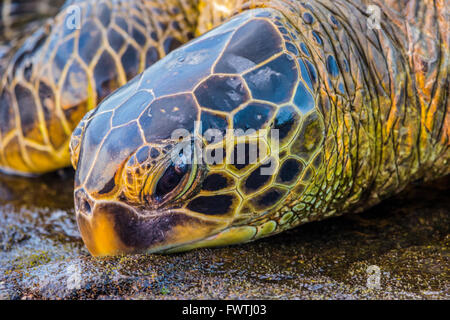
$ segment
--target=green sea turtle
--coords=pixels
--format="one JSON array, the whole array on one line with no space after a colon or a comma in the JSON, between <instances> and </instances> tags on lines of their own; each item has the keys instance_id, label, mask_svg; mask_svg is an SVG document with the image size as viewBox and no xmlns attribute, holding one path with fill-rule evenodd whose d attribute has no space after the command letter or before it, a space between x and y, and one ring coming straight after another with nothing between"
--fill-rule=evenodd
<instances>
[{"instance_id":1,"label":"green sea turtle","mask_svg":"<svg viewBox=\"0 0 450 320\"><path fill-rule=\"evenodd\" d=\"M24 59L36 67L27 73L26 62L18 63L3 86L0 111L10 122L0 119L0 165L12 171L40 173L68 164L68 134L85 112L91 109L74 130L70 144L73 165L77 169L75 181L75 203L78 224L85 243L93 256L140 252L170 252L247 242L278 233L304 223L350 212L359 212L400 191L412 181L433 179L450 173L449 158L449 20L446 1L340 0L297 1L291 0L250 1L238 0L190 1L142 1L72 1L70 5L80 9L80 29L67 30L68 4L54 20L45 36L35 35ZM149 65L147 69L95 106L107 94ZM29 115L27 110L29 104L38 111Z\"/></svg>"}]
</instances>

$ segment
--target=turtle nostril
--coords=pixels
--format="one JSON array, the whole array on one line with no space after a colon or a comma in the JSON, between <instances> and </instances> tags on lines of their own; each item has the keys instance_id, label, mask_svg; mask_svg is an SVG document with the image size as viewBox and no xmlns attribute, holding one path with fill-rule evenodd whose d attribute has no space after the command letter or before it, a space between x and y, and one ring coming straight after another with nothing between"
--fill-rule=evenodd
<instances>
[{"instance_id":1,"label":"turtle nostril","mask_svg":"<svg viewBox=\"0 0 450 320\"><path fill-rule=\"evenodd\" d=\"M75 203L76 211L83 214L88 216L91 215L92 211L92 207L88 197L84 190L78 190L75 195Z\"/></svg>"},{"instance_id":2,"label":"turtle nostril","mask_svg":"<svg viewBox=\"0 0 450 320\"><path fill-rule=\"evenodd\" d=\"M82 212L86 214L90 214L91 212L91 207L88 201L83 199L82 204L80 208Z\"/></svg>"}]
</instances>

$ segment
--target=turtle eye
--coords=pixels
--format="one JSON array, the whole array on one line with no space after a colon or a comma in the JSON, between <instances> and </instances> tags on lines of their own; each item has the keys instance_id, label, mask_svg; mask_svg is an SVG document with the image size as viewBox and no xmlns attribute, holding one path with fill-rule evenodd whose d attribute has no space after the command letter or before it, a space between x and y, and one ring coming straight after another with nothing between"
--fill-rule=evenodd
<instances>
[{"instance_id":1,"label":"turtle eye","mask_svg":"<svg viewBox=\"0 0 450 320\"><path fill-rule=\"evenodd\" d=\"M159 207L166 204L170 201L172 202L177 201L197 190L196 188L201 180L203 172L196 162L197 156L194 148L188 148L189 144L179 144L174 147L169 157L161 160L161 165L149 170L149 175L144 183L142 191L140 192L141 200L151 207ZM167 163L162 161L167 160Z\"/></svg>"},{"instance_id":2,"label":"turtle eye","mask_svg":"<svg viewBox=\"0 0 450 320\"><path fill-rule=\"evenodd\" d=\"M159 180L156 187L154 195L157 200L162 202L163 198L177 188L183 180L189 170L189 166L182 162L177 163L172 163L166 170Z\"/></svg>"}]
</instances>

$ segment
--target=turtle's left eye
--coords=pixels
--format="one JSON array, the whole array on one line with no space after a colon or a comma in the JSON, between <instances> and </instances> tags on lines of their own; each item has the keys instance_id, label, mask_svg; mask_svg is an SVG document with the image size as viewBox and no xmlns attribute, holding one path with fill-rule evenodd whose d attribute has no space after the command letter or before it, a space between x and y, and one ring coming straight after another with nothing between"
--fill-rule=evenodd
<instances>
[{"instance_id":1,"label":"turtle's left eye","mask_svg":"<svg viewBox=\"0 0 450 320\"><path fill-rule=\"evenodd\" d=\"M179 186L183 179L189 171L189 166L182 162L176 164L172 163L166 170L159 180L156 187L154 195L156 199L160 201L167 195L173 191Z\"/></svg>"}]
</instances>

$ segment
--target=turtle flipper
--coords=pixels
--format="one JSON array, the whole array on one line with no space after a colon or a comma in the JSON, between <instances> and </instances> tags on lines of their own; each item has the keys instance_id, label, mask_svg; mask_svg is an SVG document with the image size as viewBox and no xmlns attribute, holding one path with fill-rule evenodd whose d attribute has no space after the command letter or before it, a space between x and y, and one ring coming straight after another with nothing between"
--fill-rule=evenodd
<instances>
[{"instance_id":1,"label":"turtle flipper","mask_svg":"<svg viewBox=\"0 0 450 320\"><path fill-rule=\"evenodd\" d=\"M191 38L195 27L189 19L195 16L195 8L190 9L191 17L185 17L186 8L177 8L179 1L107 1L78 0L67 2L57 15L38 30L8 56L0 82L0 168L9 171L40 174L70 165L69 145L72 131L87 112L92 109L104 98L165 55Z\"/></svg>"}]
</instances>

